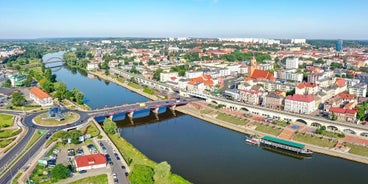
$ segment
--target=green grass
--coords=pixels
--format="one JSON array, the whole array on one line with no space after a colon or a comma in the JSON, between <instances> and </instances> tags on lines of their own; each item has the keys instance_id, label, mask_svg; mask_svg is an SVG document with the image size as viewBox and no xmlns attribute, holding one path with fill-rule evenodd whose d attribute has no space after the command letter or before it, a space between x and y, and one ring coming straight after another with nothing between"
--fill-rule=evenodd
<instances>
[{"instance_id":1,"label":"green grass","mask_svg":"<svg viewBox=\"0 0 368 184\"><path fill-rule=\"evenodd\" d=\"M69 113L65 113L64 116L65 119L61 121L59 121L53 118L42 119L43 117L47 117L48 115L48 113L44 113L37 115L33 120L39 124L44 125L59 125L66 124L74 122L78 120L80 116L76 113L72 112L67 112Z\"/></svg>"},{"instance_id":2,"label":"green grass","mask_svg":"<svg viewBox=\"0 0 368 184\"><path fill-rule=\"evenodd\" d=\"M253 122L254 125L256 125L256 129L254 130L269 134L276 136L280 134L282 131L282 129L274 126L273 125L265 124L267 125L257 122Z\"/></svg>"},{"instance_id":3,"label":"green grass","mask_svg":"<svg viewBox=\"0 0 368 184\"><path fill-rule=\"evenodd\" d=\"M285 121L279 120L275 121L271 124L273 124L283 127L287 127L285 126L289 125L289 123Z\"/></svg>"},{"instance_id":4,"label":"green grass","mask_svg":"<svg viewBox=\"0 0 368 184\"><path fill-rule=\"evenodd\" d=\"M103 174L101 175L93 176L85 178L69 183L70 184L79 184L83 183L90 184L100 184L107 183L108 181L107 174Z\"/></svg>"},{"instance_id":5,"label":"green grass","mask_svg":"<svg viewBox=\"0 0 368 184\"><path fill-rule=\"evenodd\" d=\"M19 134L22 130L21 128L17 129L14 129L0 130L0 138L7 138L12 137Z\"/></svg>"},{"instance_id":6,"label":"green grass","mask_svg":"<svg viewBox=\"0 0 368 184\"><path fill-rule=\"evenodd\" d=\"M0 140L0 148L4 148L5 147L15 140L17 138L12 138L8 139Z\"/></svg>"},{"instance_id":7,"label":"green grass","mask_svg":"<svg viewBox=\"0 0 368 184\"><path fill-rule=\"evenodd\" d=\"M142 91L145 93L152 95L154 95L154 91L153 90L149 88L146 88Z\"/></svg>"},{"instance_id":8,"label":"green grass","mask_svg":"<svg viewBox=\"0 0 368 184\"><path fill-rule=\"evenodd\" d=\"M116 80L122 83L125 83L125 80L122 78L117 78Z\"/></svg>"},{"instance_id":9,"label":"green grass","mask_svg":"<svg viewBox=\"0 0 368 184\"><path fill-rule=\"evenodd\" d=\"M8 127L13 126L14 122L13 119L13 115L5 114L0 114L0 128Z\"/></svg>"},{"instance_id":10,"label":"green grass","mask_svg":"<svg viewBox=\"0 0 368 184\"><path fill-rule=\"evenodd\" d=\"M42 135L38 132L40 131L36 131L27 145L25 149L26 150L28 150Z\"/></svg>"},{"instance_id":11,"label":"green grass","mask_svg":"<svg viewBox=\"0 0 368 184\"><path fill-rule=\"evenodd\" d=\"M216 119L217 119L228 122L233 124L240 125L244 125L249 121L246 119L233 116L223 113L218 113Z\"/></svg>"},{"instance_id":12,"label":"green grass","mask_svg":"<svg viewBox=\"0 0 368 184\"><path fill-rule=\"evenodd\" d=\"M33 171L30 177L31 178L29 179L34 181L34 183L47 184L52 183L50 179L49 179L47 174L45 175L44 176L44 171L49 171L52 169L48 168L43 167L45 166L37 165Z\"/></svg>"},{"instance_id":13,"label":"green grass","mask_svg":"<svg viewBox=\"0 0 368 184\"><path fill-rule=\"evenodd\" d=\"M128 86L130 86L137 89L142 89L142 87L137 84L130 82L129 81Z\"/></svg>"},{"instance_id":14,"label":"green grass","mask_svg":"<svg viewBox=\"0 0 368 184\"><path fill-rule=\"evenodd\" d=\"M93 122L89 122L89 124L81 129L81 131L83 134L86 130L87 128L87 130L86 134L90 134L93 137L95 137L99 135L100 133L100 132L96 126Z\"/></svg>"},{"instance_id":15,"label":"green grass","mask_svg":"<svg viewBox=\"0 0 368 184\"><path fill-rule=\"evenodd\" d=\"M18 179L21 177L22 173L20 172L19 171L12 181L12 184L18 184Z\"/></svg>"},{"instance_id":16,"label":"green grass","mask_svg":"<svg viewBox=\"0 0 368 184\"><path fill-rule=\"evenodd\" d=\"M336 140L331 140L331 141L325 138L321 138L311 134L305 134L305 135L302 133L296 133L293 138L293 140L310 144L315 145L322 147L326 147L331 148L335 146L337 142Z\"/></svg>"},{"instance_id":17,"label":"green grass","mask_svg":"<svg viewBox=\"0 0 368 184\"><path fill-rule=\"evenodd\" d=\"M14 110L24 111L22 110L27 111L28 111L36 109L40 109L42 107L38 105L39 106L14 106L12 107L13 109Z\"/></svg>"},{"instance_id":18,"label":"green grass","mask_svg":"<svg viewBox=\"0 0 368 184\"><path fill-rule=\"evenodd\" d=\"M204 109L206 110L201 110L200 113L203 114L208 114L214 111L210 109Z\"/></svg>"},{"instance_id":19,"label":"green grass","mask_svg":"<svg viewBox=\"0 0 368 184\"><path fill-rule=\"evenodd\" d=\"M368 157L368 146L359 145L348 143L344 143L344 145L351 148L349 151L349 153L350 153L354 154Z\"/></svg>"},{"instance_id":20,"label":"green grass","mask_svg":"<svg viewBox=\"0 0 368 184\"><path fill-rule=\"evenodd\" d=\"M113 135L109 135L110 138L124 158L125 160L131 168L134 168L134 165L139 164L148 166L154 169L157 164L157 163L153 161L148 158L127 141L125 139L121 138L119 134L115 134ZM175 174L171 174L168 178L160 180L156 180L155 183L166 184L187 184L191 183L180 176L179 176Z\"/></svg>"}]
</instances>

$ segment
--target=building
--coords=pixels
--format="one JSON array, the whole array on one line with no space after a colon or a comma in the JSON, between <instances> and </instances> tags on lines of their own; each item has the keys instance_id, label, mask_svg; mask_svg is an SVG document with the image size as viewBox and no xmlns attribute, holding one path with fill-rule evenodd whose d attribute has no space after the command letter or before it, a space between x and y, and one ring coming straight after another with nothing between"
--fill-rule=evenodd
<instances>
[{"instance_id":1,"label":"building","mask_svg":"<svg viewBox=\"0 0 368 184\"><path fill-rule=\"evenodd\" d=\"M93 70L98 69L98 63L97 62L93 62L91 63L87 63L87 65L86 69L89 70Z\"/></svg>"},{"instance_id":2,"label":"building","mask_svg":"<svg viewBox=\"0 0 368 184\"><path fill-rule=\"evenodd\" d=\"M42 106L48 106L53 104L53 100L51 96L39 88L37 87L33 87L29 90L30 98L33 100L38 104Z\"/></svg>"},{"instance_id":3,"label":"building","mask_svg":"<svg viewBox=\"0 0 368 184\"><path fill-rule=\"evenodd\" d=\"M196 78L197 77L201 77L203 75L203 71L197 71L189 72L189 71L185 73L185 77L189 79Z\"/></svg>"},{"instance_id":4,"label":"building","mask_svg":"<svg viewBox=\"0 0 368 184\"><path fill-rule=\"evenodd\" d=\"M295 89L295 94L304 95L315 94L319 92L319 90L318 86L314 83L311 83L303 82L299 84Z\"/></svg>"},{"instance_id":5,"label":"building","mask_svg":"<svg viewBox=\"0 0 368 184\"><path fill-rule=\"evenodd\" d=\"M273 92L268 94L263 98L262 106L269 108L274 109L282 110L284 107L283 103L284 99L284 97L280 94L278 94Z\"/></svg>"},{"instance_id":6,"label":"building","mask_svg":"<svg viewBox=\"0 0 368 184\"><path fill-rule=\"evenodd\" d=\"M329 111L330 113L330 117L332 117L334 113L335 117L336 115L336 120L338 121L349 122L354 123L356 119L357 110L356 112L356 110L340 108L338 107L330 107Z\"/></svg>"},{"instance_id":7,"label":"building","mask_svg":"<svg viewBox=\"0 0 368 184\"><path fill-rule=\"evenodd\" d=\"M254 56L253 57L250 62L250 64L248 68L248 76L252 76L255 70L258 69L259 69L259 67Z\"/></svg>"},{"instance_id":8,"label":"building","mask_svg":"<svg viewBox=\"0 0 368 184\"><path fill-rule=\"evenodd\" d=\"M363 83L359 83L359 84L354 85L356 86L349 87L349 94L352 94L356 96L357 97L366 97L367 91L367 84Z\"/></svg>"},{"instance_id":9,"label":"building","mask_svg":"<svg viewBox=\"0 0 368 184\"><path fill-rule=\"evenodd\" d=\"M275 77L279 79L290 81L294 81L301 82L303 81L303 75L302 73L298 73L294 70L286 70L284 71L279 71L275 72Z\"/></svg>"},{"instance_id":10,"label":"building","mask_svg":"<svg viewBox=\"0 0 368 184\"><path fill-rule=\"evenodd\" d=\"M89 155L86 155L77 157L75 160L76 169L77 171L94 169L107 167L106 166L106 162L107 164L106 158L104 154L93 154Z\"/></svg>"},{"instance_id":11,"label":"building","mask_svg":"<svg viewBox=\"0 0 368 184\"><path fill-rule=\"evenodd\" d=\"M286 61L286 69L298 69L299 65L299 59L297 58L287 58Z\"/></svg>"},{"instance_id":12,"label":"building","mask_svg":"<svg viewBox=\"0 0 368 184\"><path fill-rule=\"evenodd\" d=\"M309 114L316 110L315 99L313 95L305 95L293 94L295 95L290 95L285 98L285 101L284 110L287 111L303 114Z\"/></svg>"},{"instance_id":13,"label":"building","mask_svg":"<svg viewBox=\"0 0 368 184\"><path fill-rule=\"evenodd\" d=\"M339 39L338 41L337 39L336 46L336 51L341 52L343 49L343 40Z\"/></svg>"},{"instance_id":14,"label":"building","mask_svg":"<svg viewBox=\"0 0 368 184\"><path fill-rule=\"evenodd\" d=\"M178 74L178 72L171 72L169 73L160 73L160 80L161 82L172 81L177 81L179 77Z\"/></svg>"},{"instance_id":15,"label":"building","mask_svg":"<svg viewBox=\"0 0 368 184\"><path fill-rule=\"evenodd\" d=\"M291 42L293 44L305 44L306 43L306 39L292 39Z\"/></svg>"},{"instance_id":16,"label":"building","mask_svg":"<svg viewBox=\"0 0 368 184\"><path fill-rule=\"evenodd\" d=\"M16 87L16 86L20 86L24 85L24 81L25 82L27 77L25 76L27 75L10 75L9 78L11 82L11 86Z\"/></svg>"},{"instance_id":17,"label":"building","mask_svg":"<svg viewBox=\"0 0 368 184\"><path fill-rule=\"evenodd\" d=\"M260 97L264 94L260 91L252 90L240 90L239 93L239 100L242 102L254 105L256 105L260 104Z\"/></svg>"}]
</instances>

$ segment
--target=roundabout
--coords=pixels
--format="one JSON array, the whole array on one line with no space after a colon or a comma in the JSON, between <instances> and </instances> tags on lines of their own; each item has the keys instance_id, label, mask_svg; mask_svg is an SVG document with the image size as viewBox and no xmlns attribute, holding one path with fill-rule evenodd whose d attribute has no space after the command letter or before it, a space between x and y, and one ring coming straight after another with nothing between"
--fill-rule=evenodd
<instances>
[{"instance_id":1,"label":"roundabout","mask_svg":"<svg viewBox=\"0 0 368 184\"><path fill-rule=\"evenodd\" d=\"M47 126L54 127L61 126L76 122L76 121L80 119L80 115L78 113L74 112L68 112L64 114L64 118L62 120L58 120L55 118L50 118L47 113L43 113L36 115L33 119L33 123L40 126Z\"/></svg>"}]
</instances>

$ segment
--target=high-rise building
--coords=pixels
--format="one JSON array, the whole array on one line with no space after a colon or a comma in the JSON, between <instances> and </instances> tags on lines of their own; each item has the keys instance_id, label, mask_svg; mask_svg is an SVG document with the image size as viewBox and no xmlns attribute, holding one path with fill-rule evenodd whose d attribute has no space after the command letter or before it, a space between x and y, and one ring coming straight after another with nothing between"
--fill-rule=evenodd
<instances>
[{"instance_id":1,"label":"high-rise building","mask_svg":"<svg viewBox=\"0 0 368 184\"><path fill-rule=\"evenodd\" d=\"M298 69L299 63L299 59L297 58L287 58L286 61L286 69Z\"/></svg>"},{"instance_id":2,"label":"high-rise building","mask_svg":"<svg viewBox=\"0 0 368 184\"><path fill-rule=\"evenodd\" d=\"M338 51L339 52L343 50L343 41L344 40L340 39L338 41L337 39L336 46L336 51Z\"/></svg>"}]
</instances>

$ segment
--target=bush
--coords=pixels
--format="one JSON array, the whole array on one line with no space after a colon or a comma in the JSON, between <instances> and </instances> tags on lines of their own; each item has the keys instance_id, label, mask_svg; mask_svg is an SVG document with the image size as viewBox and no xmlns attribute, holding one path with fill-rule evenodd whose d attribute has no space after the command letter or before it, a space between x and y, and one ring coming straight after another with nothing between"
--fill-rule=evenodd
<instances>
[{"instance_id":1,"label":"bush","mask_svg":"<svg viewBox=\"0 0 368 184\"><path fill-rule=\"evenodd\" d=\"M139 164L135 164L137 165L134 165L133 169L128 177L132 184L152 184L154 183L153 176L154 176L154 172L152 168L148 166Z\"/></svg>"}]
</instances>

